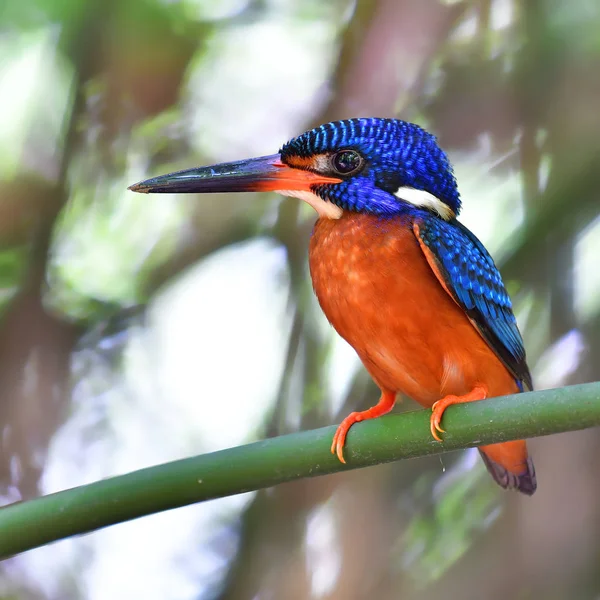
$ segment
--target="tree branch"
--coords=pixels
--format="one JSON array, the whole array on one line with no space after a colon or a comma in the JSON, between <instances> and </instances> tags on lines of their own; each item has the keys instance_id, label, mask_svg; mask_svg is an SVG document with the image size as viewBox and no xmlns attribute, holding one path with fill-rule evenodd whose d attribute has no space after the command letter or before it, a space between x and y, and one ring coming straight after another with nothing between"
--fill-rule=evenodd
<instances>
[{"instance_id":1,"label":"tree branch","mask_svg":"<svg viewBox=\"0 0 600 600\"><path fill-rule=\"evenodd\" d=\"M600 425L600 382L557 389L510 396L450 407L444 417L444 425L448 430L443 443L434 442L429 433L429 410L423 410L394 415L364 422L351 429L346 450L347 465L343 465L328 452L335 426L278 437L255 443L156 466L32 500L0 508L0 559L58 540L143 516L199 502L263 488L304 477L312 477L401 459L440 453L473 446L574 430ZM545 474L541 474L542 489Z\"/></svg>"}]
</instances>

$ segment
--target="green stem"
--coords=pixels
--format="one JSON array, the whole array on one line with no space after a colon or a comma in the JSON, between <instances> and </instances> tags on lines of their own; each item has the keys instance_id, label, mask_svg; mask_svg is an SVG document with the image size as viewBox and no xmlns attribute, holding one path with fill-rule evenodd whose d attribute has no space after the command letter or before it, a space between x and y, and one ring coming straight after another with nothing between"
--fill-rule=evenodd
<instances>
[{"instance_id":1,"label":"green stem","mask_svg":"<svg viewBox=\"0 0 600 600\"><path fill-rule=\"evenodd\" d=\"M434 442L429 432L430 411L424 410L389 416L358 424L350 430L345 455L348 463L344 466L328 452L335 426L283 436L243 446L164 464L9 506L0 509L0 559L52 542L150 514L203 501L263 488L299 478L323 475L400 459L416 457L485 444L575 430L600 425L600 382L564 388L510 396L450 407L444 417L444 426L448 429L443 443ZM549 473L539 476L541 490Z\"/></svg>"}]
</instances>

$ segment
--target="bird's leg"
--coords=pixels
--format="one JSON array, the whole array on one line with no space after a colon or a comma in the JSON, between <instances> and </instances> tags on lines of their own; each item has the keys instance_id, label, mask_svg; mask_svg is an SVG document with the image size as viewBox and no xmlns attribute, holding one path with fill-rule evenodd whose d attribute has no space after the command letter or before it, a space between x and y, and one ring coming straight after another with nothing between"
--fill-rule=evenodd
<instances>
[{"instance_id":1,"label":"bird's leg","mask_svg":"<svg viewBox=\"0 0 600 600\"><path fill-rule=\"evenodd\" d=\"M464 403L486 399L488 394L487 386L478 384L468 393L462 396L448 395L433 404L432 409L432 414L430 420L430 429L433 437L438 441L443 441L438 434L438 432L442 433L446 431L440 425L444 412L449 405Z\"/></svg>"},{"instance_id":2,"label":"bird's leg","mask_svg":"<svg viewBox=\"0 0 600 600\"><path fill-rule=\"evenodd\" d=\"M334 436L331 448L331 452L336 455L342 463L346 462L343 456L343 449L348 431L354 423L378 417L386 414L390 412L394 406L396 398L396 393L382 390L382 394L378 403L367 410L359 412L353 412L345 418L338 427Z\"/></svg>"}]
</instances>

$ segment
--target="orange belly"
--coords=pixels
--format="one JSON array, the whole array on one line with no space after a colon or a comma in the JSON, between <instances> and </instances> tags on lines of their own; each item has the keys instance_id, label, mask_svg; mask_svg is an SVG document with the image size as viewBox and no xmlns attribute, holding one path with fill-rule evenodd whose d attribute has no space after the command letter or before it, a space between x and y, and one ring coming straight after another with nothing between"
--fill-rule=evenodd
<instances>
[{"instance_id":1,"label":"orange belly","mask_svg":"<svg viewBox=\"0 0 600 600\"><path fill-rule=\"evenodd\" d=\"M518 392L516 382L477 331L463 312L443 288L430 268L408 221L401 218L385 219L367 215L345 214L339 220L322 219L317 221L310 244L309 262L314 289L323 311L335 329L357 352L366 368L382 390L405 394L428 408L446 394L465 395L477 384L486 385L490 397Z\"/></svg>"}]
</instances>

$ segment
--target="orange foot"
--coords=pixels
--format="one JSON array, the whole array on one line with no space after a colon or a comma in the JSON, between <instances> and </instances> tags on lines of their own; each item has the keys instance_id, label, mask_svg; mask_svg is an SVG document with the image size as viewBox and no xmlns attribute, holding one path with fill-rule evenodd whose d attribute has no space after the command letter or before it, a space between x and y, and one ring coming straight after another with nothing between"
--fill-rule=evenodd
<instances>
[{"instance_id":1,"label":"orange foot","mask_svg":"<svg viewBox=\"0 0 600 600\"><path fill-rule=\"evenodd\" d=\"M444 433L445 431L440 425L444 412L448 406L452 405L480 400L487 398L488 390L484 385L476 385L471 392L462 396L448 395L433 404L432 409L432 414L430 420L430 428L432 435L437 441L441 442L442 440L437 432Z\"/></svg>"},{"instance_id":2,"label":"orange foot","mask_svg":"<svg viewBox=\"0 0 600 600\"><path fill-rule=\"evenodd\" d=\"M338 427L333 438L331 449L332 454L337 454L338 459L343 463L346 462L343 456L343 450L347 434L352 425L361 421L378 417L389 413L392 409L395 403L396 396L395 392L383 391L378 404L362 412L354 412L347 416Z\"/></svg>"}]
</instances>

